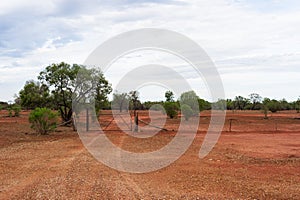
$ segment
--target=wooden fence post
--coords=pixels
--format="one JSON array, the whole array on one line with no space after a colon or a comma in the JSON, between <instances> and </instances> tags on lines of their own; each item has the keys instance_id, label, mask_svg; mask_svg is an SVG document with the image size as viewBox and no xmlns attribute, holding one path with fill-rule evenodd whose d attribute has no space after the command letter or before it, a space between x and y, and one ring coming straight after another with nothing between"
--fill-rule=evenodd
<instances>
[{"instance_id":1,"label":"wooden fence post","mask_svg":"<svg viewBox=\"0 0 300 200\"><path fill-rule=\"evenodd\" d=\"M138 132L138 120L139 122L138 116L138 112L136 112L134 118L134 132Z\"/></svg>"},{"instance_id":2,"label":"wooden fence post","mask_svg":"<svg viewBox=\"0 0 300 200\"><path fill-rule=\"evenodd\" d=\"M87 107L86 112L86 130L88 133L89 129L89 110Z\"/></svg>"}]
</instances>

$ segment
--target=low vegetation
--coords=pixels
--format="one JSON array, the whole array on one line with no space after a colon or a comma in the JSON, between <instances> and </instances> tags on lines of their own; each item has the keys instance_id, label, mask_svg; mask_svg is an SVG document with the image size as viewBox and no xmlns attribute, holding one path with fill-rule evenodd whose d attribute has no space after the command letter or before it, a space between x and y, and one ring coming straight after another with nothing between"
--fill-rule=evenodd
<instances>
[{"instance_id":1,"label":"low vegetation","mask_svg":"<svg viewBox=\"0 0 300 200\"><path fill-rule=\"evenodd\" d=\"M45 135L52 131L56 128L57 124L57 114L51 110L47 108L36 108L30 113L29 117L29 121L31 124L31 128L35 130L38 134L43 135Z\"/></svg>"},{"instance_id":2,"label":"low vegetation","mask_svg":"<svg viewBox=\"0 0 300 200\"><path fill-rule=\"evenodd\" d=\"M193 112L192 108L188 105L187 104L183 104L181 107L182 114L184 115L185 120L187 120L188 121L190 117L192 117L194 112Z\"/></svg>"},{"instance_id":3,"label":"low vegetation","mask_svg":"<svg viewBox=\"0 0 300 200\"><path fill-rule=\"evenodd\" d=\"M176 100L172 91L165 91L165 101L151 101L141 102L139 96L139 91L122 92L114 91L112 102L108 100L108 96L112 91L111 85L100 70L96 69L88 69L84 66L75 64L71 65L63 62L56 64L51 64L38 74L38 81L29 80L25 84L16 97L15 103L0 102L0 109L7 109L9 117L18 117L22 108L29 110L44 108L43 110L34 110L30 120L33 124L33 127L41 134L45 134L52 129L54 125L52 122L46 123L42 120L49 120L54 116L50 111L45 109L57 110L60 117L65 125L72 123L73 110L72 105L72 99L82 104L91 103L95 106L97 114L102 110L107 110L112 109L119 110L120 112L132 110L135 116L137 110L162 110L170 118L176 118L180 110L187 121L191 116L196 115L201 111L213 109L222 110L261 110L267 120L269 111L273 113L283 110L296 110L299 114L300 110L300 96L296 101L290 102L284 99L280 100L265 98L256 93L249 94L249 97L237 96L233 99L220 99L216 102L209 102L199 97L194 90L183 92ZM38 121L39 116L42 121Z\"/></svg>"},{"instance_id":4,"label":"low vegetation","mask_svg":"<svg viewBox=\"0 0 300 200\"><path fill-rule=\"evenodd\" d=\"M176 103L174 102L165 102L164 104L164 108L167 115L169 117L172 119L176 117L178 114L178 109L179 109Z\"/></svg>"}]
</instances>

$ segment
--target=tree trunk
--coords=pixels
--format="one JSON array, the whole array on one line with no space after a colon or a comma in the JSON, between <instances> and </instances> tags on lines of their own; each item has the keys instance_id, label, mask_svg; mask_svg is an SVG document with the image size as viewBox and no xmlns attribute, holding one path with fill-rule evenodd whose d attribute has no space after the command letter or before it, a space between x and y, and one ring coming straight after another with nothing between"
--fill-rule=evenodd
<instances>
[{"instance_id":1,"label":"tree trunk","mask_svg":"<svg viewBox=\"0 0 300 200\"><path fill-rule=\"evenodd\" d=\"M134 132L138 132L138 114L137 112L134 116Z\"/></svg>"}]
</instances>

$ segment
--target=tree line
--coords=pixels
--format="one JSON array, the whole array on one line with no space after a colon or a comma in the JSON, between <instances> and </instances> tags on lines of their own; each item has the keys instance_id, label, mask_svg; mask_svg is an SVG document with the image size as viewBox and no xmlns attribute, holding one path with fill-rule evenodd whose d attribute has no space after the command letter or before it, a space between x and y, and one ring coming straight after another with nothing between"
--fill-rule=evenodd
<instances>
[{"instance_id":1,"label":"tree line","mask_svg":"<svg viewBox=\"0 0 300 200\"><path fill-rule=\"evenodd\" d=\"M97 113L100 109L116 109L121 112L131 110L146 110L150 109L159 110L163 110L171 118L175 117L180 110L187 119L195 114L199 111L214 109L226 110L264 110L266 117L268 112L275 112L283 110L295 110L300 111L300 97L295 101L289 102L285 99L279 100L263 97L256 93L252 93L247 97L237 96L233 99L221 99L216 102L209 102L201 98L193 91L189 91L182 93L178 99L175 99L172 91L165 92L165 100L159 101L150 101L140 102L140 95L138 91L122 92L114 91L112 101L109 101L108 96L112 91L112 86L100 70L92 69L88 69L84 66L75 64L71 65L64 62L55 64L51 64L41 71L37 77L38 81L31 80L27 81L23 87L16 96L14 104L10 105L5 102L0 102L0 109L9 109L22 107L24 109L32 110L36 108L47 108L57 110L61 118L64 122L68 122L72 117L72 99L76 96L81 98L81 101L87 101L89 98L85 92L87 89L92 94ZM81 78L79 83L77 75L79 71L84 72ZM78 89L78 84L82 87ZM18 113L20 109L15 109ZM93 87L93 91L89 90Z\"/></svg>"}]
</instances>

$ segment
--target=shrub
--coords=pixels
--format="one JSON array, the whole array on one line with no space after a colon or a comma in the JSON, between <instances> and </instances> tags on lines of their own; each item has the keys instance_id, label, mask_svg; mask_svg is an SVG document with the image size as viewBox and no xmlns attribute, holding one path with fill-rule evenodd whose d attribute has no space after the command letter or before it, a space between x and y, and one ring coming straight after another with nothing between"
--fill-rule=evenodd
<instances>
[{"instance_id":1,"label":"shrub","mask_svg":"<svg viewBox=\"0 0 300 200\"><path fill-rule=\"evenodd\" d=\"M177 113L178 108L177 104L174 102L165 102L164 106L166 113L171 119L177 116L178 112Z\"/></svg>"},{"instance_id":2,"label":"shrub","mask_svg":"<svg viewBox=\"0 0 300 200\"><path fill-rule=\"evenodd\" d=\"M49 132L54 130L56 128L56 124L57 114L50 110L51 109L43 108L37 108L31 112L29 116L29 121L31 124L31 128L35 130L38 134L44 135L49 133Z\"/></svg>"},{"instance_id":3,"label":"shrub","mask_svg":"<svg viewBox=\"0 0 300 200\"><path fill-rule=\"evenodd\" d=\"M269 110L273 113L277 112L277 111L281 110L281 108L279 102L275 100L271 100L267 105Z\"/></svg>"},{"instance_id":4,"label":"shrub","mask_svg":"<svg viewBox=\"0 0 300 200\"><path fill-rule=\"evenodd\" d=\"M8 108L9 115L8 113L9 117L11 117L13 116L12 112L12 108Z\"/></svg>"},{"instance_id":5,"label":"shrub","mask_svg":"<svg viewBox=\"0 0 300 200\"><path fill-rule=\"evenodd\" d=\"M21 107L17 105L12 108L12 109L14 112L14 116L16 117L20 116Z\"/></svg>"},{"instance_id":6,"label":"shrub","mask_svg":"<svg viewBox=\"0 0 300 200\"><path fill-rule=\"evenodd\" d=\"M269 110L267 106L265 104L263 107L264 117L264 119L268 119L268 112Z\"/></svg>"},{"instance_id":7,"label":"shrub","mask_svg":"<svg viewBox=\"0 0 300 200\"><path fill-rule=\"evenodd\" d=\"M186 121L188 121L191 116L193 115L193 111L191 107L189 105L185 104L184 103L181 107L182 114L184 115Z\"/></svg>"}]
</instances>

